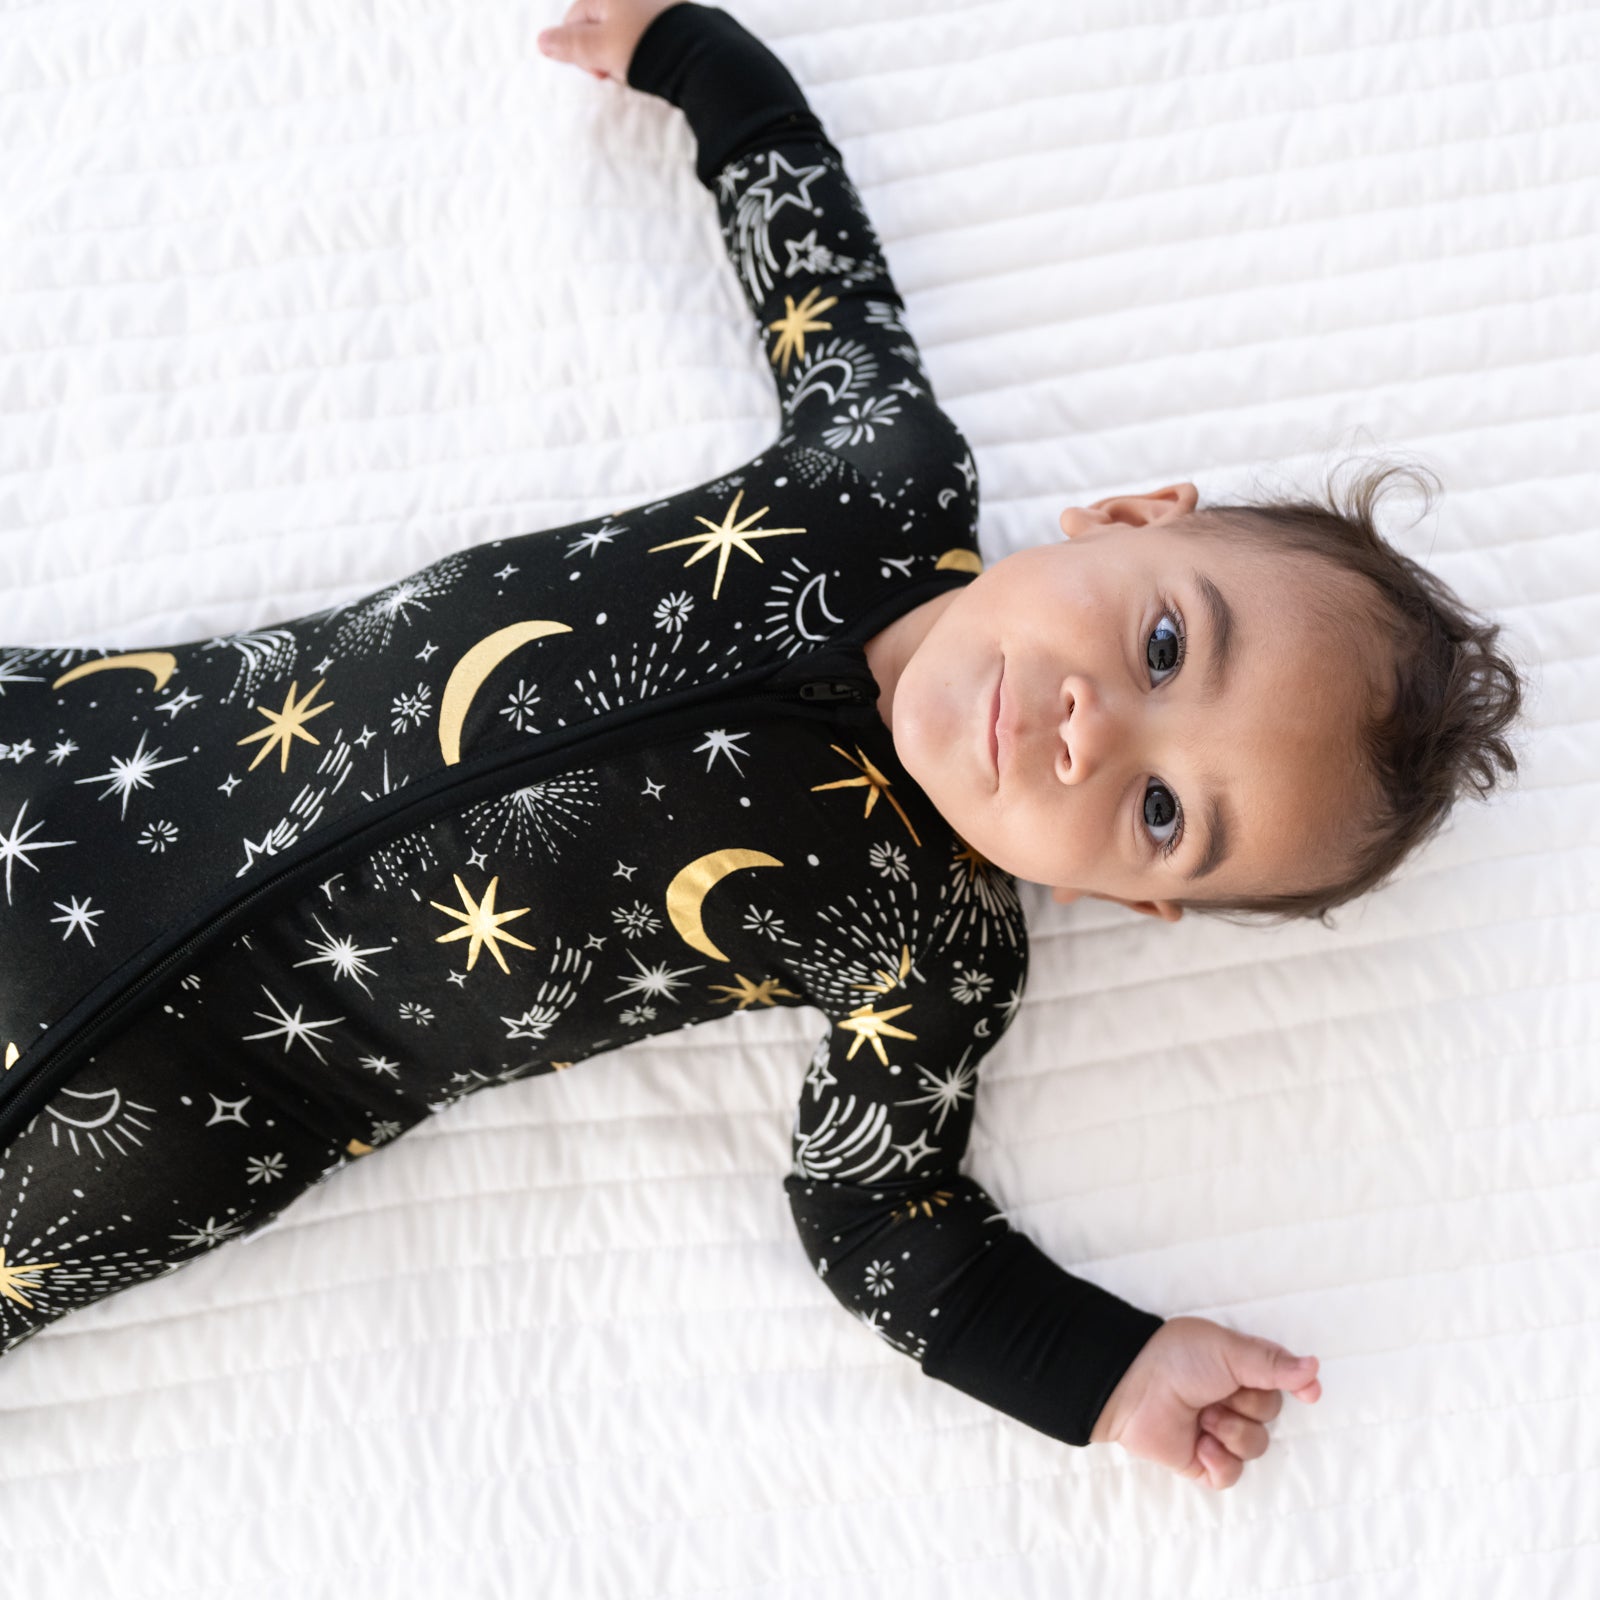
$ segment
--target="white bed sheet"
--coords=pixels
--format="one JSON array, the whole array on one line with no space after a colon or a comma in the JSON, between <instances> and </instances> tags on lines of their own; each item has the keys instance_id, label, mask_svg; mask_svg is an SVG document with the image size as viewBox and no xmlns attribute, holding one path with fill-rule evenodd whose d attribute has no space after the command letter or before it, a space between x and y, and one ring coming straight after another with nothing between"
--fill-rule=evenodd
<instances>
[{"instance_id":1,"label":"white bed sheet","mask_svg":"<svg viewBox=\"0 0 1600 1600\"><path fill-rule=\"evenodd\" d=\"M1027 1001L985 1070L968 1167L1064 1265L1163 1315L1200 1314L1322 1357L1322 1403L1285 1406L1267 1456L1218 1496L1106 1446L1075 1452L929 1379L845 1315L803 1258L782 1193L790 1118L819 1014L740 1014L466 1101L302 1200L265 1234L69 1317L0 1363L0 1583L16 1597L863 1596L1482 1597L1600 1593L1600 1409L1592 1376L1600 1308L1600 686L1598 13L1592 4L965 0L744 0L726 7L779 50L840 147L879 230L940 399L976 447L989 559L1053 536L1060 507L1192 478L1206 503L1268 487L1309 488L1348 455L1422 461L1447 490L1425 519L1390 501L1391 536L1502 620L1534 684L1519 786L1458 818L1397 883L1322 928L1165 924L1024 887L1036 947ZM457 548L673 493L754 455L776 431L775 399L676 109L544 60L533 43L560 5L439 0L58 0L0 10L0 575L6 643L131 645L258 626L359 595Z\"/></svg>"}]
</instances>

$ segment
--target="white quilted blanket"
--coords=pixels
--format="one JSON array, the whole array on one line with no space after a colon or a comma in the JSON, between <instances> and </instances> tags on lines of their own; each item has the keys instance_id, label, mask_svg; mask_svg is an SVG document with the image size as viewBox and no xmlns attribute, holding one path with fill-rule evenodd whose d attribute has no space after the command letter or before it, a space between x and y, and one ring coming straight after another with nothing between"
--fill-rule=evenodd
<instances>
[{"instance_id":1,"label":"white quilted blanket","mask_svg":"<svg viewBox=\"0 0 1600 1600\"><path fill-rule=\"evenodd\" d=\"M977 449L989 558L1053 536L1060 507L1192 478L1206 503L1269 488L1312 489L1345 457L1419 460L1446 486L1429 516L1389 500L1392 536L1506 624L1534 684L1520 785L1458 818L1397 883L1320 929L1158 923L1093 900L1065 909L1025 886L1036 949L1023 1013L986 1066L968 1167L1056 1259L1156 1312L1201 1314L1322 1357L1322 1403L1285 1406L1267 1455L1219 1495L1104 1446L1074 1452L934 1382L843 1314L802 1254L779 1186L817 1012L746 1013L472 1098L304 1198L267 1233L71 1316L0 1363L0 1587L7 1596L246 1597L1158 1597L1575 1596L1600 1592L1600 845L1600 304L1599 13L1577 0L1260 0L728 0L789 64L844 154L884 243L939 397ZM460 547L675 493L755 455L776 431L776 402L676 109L543 59L533 37L562 14L554 0L9 0L0 26L0 641L124 646L257 626L354 597Z\"/></svg>"}]
</instances>

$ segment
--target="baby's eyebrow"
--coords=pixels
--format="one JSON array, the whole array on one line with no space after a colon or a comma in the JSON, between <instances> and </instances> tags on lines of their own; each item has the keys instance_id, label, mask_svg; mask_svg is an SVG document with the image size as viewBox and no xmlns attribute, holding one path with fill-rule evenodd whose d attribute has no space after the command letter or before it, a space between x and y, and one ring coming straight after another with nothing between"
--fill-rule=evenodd
<instances>
[{"instance_id":1,"label":"baby's eyebrow","mask_svg":"<svg viewBox=\"0 0 1600 1600\"><path fill-rule=\"evenodd\" d=\"M1183 875L1187 881L1194 881L1203 878L1221 866L1227 858L1232 843L1233 825L1231 807L1214 791L1208 799L1206 818L1207 843L1197 866Z\"/></svg>"},{"instance_id":2,"label":"baby's eyebrow","mask_svg":"<svg viewBox=\"0 0 1600 1600\"><path fill-rule=\"evenodd\" d=\"M1226 598L1210 578L1197 569L1191 569L1189 576L1206 612L1207 670L1200 703L1212 706L1226 690L1230 667L1235 657L1237 638L1234 613ZM1228 858L1235 831L1231 804L1214 787L1207 800L1204 831L1206 843L1198 864L1183 875L1188 882L1202 879L1219 868Z\"/></svg>"},{"instance_id":3,"label":"baby's eyebrow","mask_svg":"<svg viewBox=\"0 0 1600 1600\"><path fill-rule=\"evenodd\" d=\"M1230 668L1235 657L1236 647L1235 615L1227 599L1208 576L1196 569L1191 569L1189 576L1205 608L1209 646L1205 686L1202 695L1202 704L1209 707L1225 692Z\"/></svg>"}]
</instances>

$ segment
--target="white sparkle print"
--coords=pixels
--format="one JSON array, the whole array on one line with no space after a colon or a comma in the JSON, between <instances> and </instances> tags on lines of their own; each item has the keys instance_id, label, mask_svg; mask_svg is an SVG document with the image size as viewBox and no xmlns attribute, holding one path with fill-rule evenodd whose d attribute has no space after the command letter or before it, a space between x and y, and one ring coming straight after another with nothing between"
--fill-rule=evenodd
<instances>
[{"instance_id":1,"label":"white sparkle print","mask_svg":"<svg viewBox=\"0 0 1600 1600\"><path fill-rule=\"evenodd\" d=\"M36 872L41 869L29 857L32 851L73 845L78 841L35 840L31 837L45 824L42 820L32 825L26 833L22 832L23 819L29 802L25 799L20 806L9 835L0 835L0 858L5 861L7 905L12 904L12 868L18 861Z\"/></svg>"},{"instance_id":2,"label":"white sparkle print","mask_svg":"<svg viewBox=\"0 0 1600 1600\"><path fill-rule=\"evenodd\" d=\"M907 955L921 948L921 922L916 881L885 880L865 902L851 893L817 912L816 931L800 954L789 959L820 1007L846 1012L894 991L916 970Z\"/></svg>"},{"instance_id":3,"label":"white sparkle print","mask_svg":"<svg viewBox=\"0 0 1600 1600\"><path fill-rule=\"evenodd\" d=\"M150 823L138 836L138 843L156 853L162 853L179 837L179 831L175 825L169 821L163 820Z\"/></svg>"},{"instance_id":4,"label":"white sparkle print","mask_svg":"<svg viewBox=\"0 0 1600 1600\"><path fill-rule=\"evenodd\" d=\"M324 937L321 945L309 938L305 942L317 953L293 964L297 967L316 964L329 964L338 976L352 978L370 996L371 990L361 977L362 973L374 973L376 969L362 959L366 955L385 952L394 948L393 942L385 946L356 949L354 938L350 936L336 937L330 934L319 916L313 913L313 920Z\"/></svg>"},{"instance_id":5,"label":"white sparkle print","mask_svg":"<svg viewBox=\"0 0 1600 1600\"><path fill-rule=\"evenodd\" d=\"M612 916L620 925L625 936L631 939L641 935L658 931L662 924L645 901L636 901L631 908L619 907L612 910Z\"/></svg>"},{"instance_id":6,"label":"white sparkle print","mask_svg":"<svg viewBox=\"0 0 1600 1600\"><path fill-rule=\"evenodd\" d=\"M62 937L67 940L74 931L81 931L92 947L95 943L92 929L94 920L105 914L103 909L93 908L89 898L85 897L80 905L77 896L71 896L71 905L54 902L55 907L66 915L50 918L50 922L67 924Z\"/></svg>"},{"instance_id":7,"label":"white sparkle print","mask_svg":"<svg viewBox=\"0 0 1600 1600\"><path fill-rule=\"evenodd\" d=\"M964 1050L960 1063L940 1076L920 1064L916 1069L924 1094L895 1103L910 1106L937 1106L939 1110L934 1132L942 1132L946 1118L952 1111L958 1111L963 1101L973 1099L978 1068L967 1063L973 1047L969 1046Z\"/></svg>"},{"instance_id":8,"label":"white sparkle print","mask_svg":"<svg viewBox=\"0 0 1600 1600\"><path fill-rule=\"evenodd\" d=\"M100 1241L110 1228L75 1233L73 1226L76 1208L55 1216L29 1236L33 1224L20 1222L20 1216L29 1199L34 1166L24 1165L15 1196L0 1237L0 1354L13 1349L49 1321L76 1306L96 1300L116 1290L167 1272L170 1264L150 1256L148 1245L113 1251Z\"/></svg>"},{"instance_id":9,"label":"white sparkle print","mask_svg":"<svg viewBox=\"0 0 1600 1600\"><path fill-rule=\"evenodd\" d=\"M248 1184L267 1183L275 1180L283 1175L285 1170L285 1157L281 1152L266 1156L249 1158L246 1162Z\"/></svg>"},{"instance_id":10,"label":"white sparkle print","mask_svg":"<svg viewBox=\"0 0 1600 1600\"><path fill-rule=\"evenodd\" d=\"M138 1113L154 1117L156 1108L127 1099L116 1086L101 1091L83 1091L64 1086L58 1089L41 1112L23 1130L28 1132L41 1117L47 1122L54 1147L68 1146L75 1156L82 1155L86 1146L98 1160L107 1156L101 1142L120 1155L130 1154L123 1141L133 1146L143 1146L138 1131L148 1132L151 1126Z\"/></svg>"},{"instance_id":11,"label":"white sparkle print","mask_svg":"<svg viewBox=\"0 0 1600 1600\"><path fill-rule=\"evenodd\" d=\"M473 805L459 815L461 826L478 848L497 851L509 848L520 856L531 857L541 852L552 861L559 860L563 834L570 839L601 820L599 783L591 768L563 773Z\"/></svg>"},{"instance_id":12,"label":"white sparkle print","mask_svg":"<svg viewBox=\"0 0 1600 1600\"><path fill-rule=\"evenodd\" d=\"M653 614L656 626L670 633L681 632L694 605L692 596L686 592L680 592L665 597L657 603Z\"/></svg>"},{"instance_id":13,"label":"white sparkle print","mask_svg":"<svg viewBox=\"0 0 1600 1600\"><path fill-rule=\"evenodd\" d=\"M868 1099L857 1112L857 1097L852 1094L843 1101L833 1096L816 1127L794 1138L792 1171L805 1178L871 1183L893 1174L902 1161L892 1144L892 1129L887 1105Z\"/></svg>"},{"instance_id":14,"label":"white sparkle print","mask_svg":"<svg viewBox=\"0 0 1600 1600\"><path fill-rule=\"evenodd\" d=\"M516 731L536 733L540 731L533 721L533 707L541 700L534 686L528 685L519 677L516 688L508 697L507 703L498 714L511 720Z\"/></svg>"},{"instance_id":15,"label":"white sparkle print","mask_svg":"<svg viewBox=\"0 0 1600 1600\"><path fill-rule=\"evenodd\" d=\"M901 414L898 400L883 396L872 396L848 405L843 413L837 413L832 417L833 425L823 433L824 442L832 449L875 440L875 430L890 428Z\"/></svg>"},{"instance_id":16,"label":"white sparkle print","mask_svg":"<svg viewBox=\"0 0 1600 1600\"><path fill-rule=\"evenodd\" d=\"M723 754L738 773L743 776L743 769L739 766L737 757L749 758L749 752L738 748L735 741L750 736L748 731L734 732L719 728L707 731L704 742L694 748L694 753L708 752L706 770L708 774L717 756Z\"/></svg>"},{"instance_id":17,"label":"white sparkle print","mask_svg":"<svg viewBox=\"0 0 1600 1600\"><path fill-rule=\"evenodd\" d=\"M312 1021L301 1020L302 1006L297 1007L292 1017L265 985L260 986L278 1013L276 1017L261 1011L253 1012L256 1017L273 1022L273 1027L256 1034L241 1036L247 1040L283 1037L285 1054L294 1042L303 1041L321 1063L326 1060L316 1046L327 1041L316 1036L315 1030L344 1021L344 1016Z\"/></svg>"},{"instance_id":18,"label":"white sparkle print","mask_svg":"<svg viewBox=\"0 0 1600 1600\"><path fill-rule=\"evenodd\" d=\"M893 1285L893 1263L876 1260L868 1265L864 1277L865 1286L870 1293L878 1297L883 1297L891 1292Z\"/></svg>"},{"instance_id":19,"label":"white sparkle print","mask_svg":"<svg viewBox=\"0 0 1600 1600\"><path fill-rule=\"evenodd\" d=\"M623 989L605 998L609 1002L641 995L651 995L676 1002L678 996L672 991L682 987L684 974L703 969L703 963L677 969L669 969L664 961L648 969L631 950L626 954L637 969L636 975L627 981Z\"/></svg>"},{"instance_id":20,"label":"white sparkle print","mask_svg":"<svg viewBox=\"0 0 1600 1600\"><path fill-rule=\"evenodd\" d=\"M507 1029L507 1039L525 1038L542 1041L576 1000L593 970L592 959L577 947L566 944L556 936L549 957L549 973L534 990L528 1006L519 1017L500 1016Z\"/></svg>"},{"instance_id":21,"label":"white sparkle print","mask_svg":"<svg viewBox=\"0 0 1600 1600\"><path fill-rule=\"evenodd\" d=\"M398 1008L400 1017L405 1020L414 1022L420 1026L427 1026L431 1024L434 1014L431 1008L412 1002L402 1002Z\"/></svg>"},{"instance_id":22,"label":"white sparkle print","mask_svg":"<svg viewBox=\"0 0 1600 1600\"><path fill-rule=\"evenodd\" d=\"M392 732L399 734L419 726L431 713L431 688L424 682L419 682L415 691L400 694L394 697L391 707L391 724Z\"/></svg>"},{"instance_id":23,"label":"white sparkle print","mask_svg":"<svg viewBox=\"0 0 1600 1600\"><path fill-rule=\"evenodd\" d=\"M790 421L808 399L818 397L831 406L866 400L881 372L877 354L857 339L846 336L834 336L811 344L792 370L793 386L783 401L783 416Z\"/></svg>"},{"instance_id":24,"label":"white sparkle print","mask_svg":"<svg viewBox=\"0 0 1600 1600\"><path fill-rule=\"evenodd\" d=\"M683 636L674 636L672 648L663 654L660 638L651 637L641 658L638 640L630 644L627 668L619 668L617 653L610 652L611 685L605 686L593 668L588 670L586 683L583 678L573 679L574 685L580 692L591 715L597 715L659 694L685 679L688 668L669 659Z\"/></svg>"},{"instance_id":25,"label":"white sparkle print","mask_svg":"<svg viewBox=\"0 0 1600 1600\"><path fill-rule=\"evenodd\" d=\"M203 1225L186 1224L189 1232L172 1234L168 1237L178 1244L196 1248L211 1248L238 1233L243 1225L234 1221L220 1221L214 1216L209 1216Z\"/></svg>"},{"instance_id":26,"label":"white sparkle print","mask_svg":"<svg viewBox=\"0 0 1600 1600\"><path fill-rule=\"evenodd\" d=\"M881 876L898 879L907 879L910 875L910 867L904 849L891 841L872 846L869 852L869 863Z\"/></svg>"},{"instance_id":27,"label":"white sparkle print","mask_svg":"<svg viewBox=\"0 0 1600 1600\"><path fill-rule=\"evenodd\" d=\"M234 650L240 658L234 682L228 693L220 698L222 704L232 703L238 695L253 696L262 680L290 676L297 658L298 645L293 631L284 628L234 633L212 638L203 645L204 650Z\"/></svg>"},{"instance_id":28,"label":"white sparkle print","mask_svg":"<svg viewBox=\"0 0 1600 1600\"><path fill-rule=\"evenodd\" d=\"M135 789L154 787L148 773L155 770L188 761L188 756L176 756L163 761L155 759L160 753L160 745L150 751L145 750L146 731L142 731L136 749L129 757L112 757L112 771L74 780L80 784L108 781L109 785L97 798L105 799L120 791L121 799L121 816L125 818L128 799Z\"/></svg>"},{"instance_id":29,"label":"white sparkle print","mask_svg":"<svg viewBox=\"0 0 1600 1600\"><path fill-rule=\"evenodd\" d=\"M373 594L317 614L327 618L348 611L335 634L335 648L341 652L387 651L398 623L410 628L413 610L429 612L428 601L445 596L468 566L467 554L459 551Z\"/></svg>"},{"instance_id":30,"label":"white sparkle print","mask_svg":"<svg viewBox=\"0 0 1600 1600\"><path fill-rule=\"evenodd\" d=\"M992 985L991 977L976 967L968 968L958 967L952 980L951 995L960 1003L971 1004L981 1000Z\"/></svg>"},{"instance_id":31,"label":"white sparkle print","mask_svg":"<svg viewBox=\"0 0 1600 1600\"><path fill-rule=\"evenodd\" d=\"M940 899L950 910L945 918L944 945L957 943L988 951L991 941L1018 949L1024 934L1025 924L1014 880L972 849L953 846Z\"/></svg>"}]
</instances>

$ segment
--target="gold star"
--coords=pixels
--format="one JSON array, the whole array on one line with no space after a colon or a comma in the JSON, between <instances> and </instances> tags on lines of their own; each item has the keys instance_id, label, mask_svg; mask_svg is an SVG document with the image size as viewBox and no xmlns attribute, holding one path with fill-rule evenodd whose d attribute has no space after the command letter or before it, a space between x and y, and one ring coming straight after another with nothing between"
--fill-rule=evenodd
<instances>
[{"instance_id":1,"label":"gold star","mask_svg":"<svg viewBox=\"0 0 1600 1600\"><path fill-rule=\"evenodd\" d=\"M865 755L857 745L855 758L836 744L830 747L860 768L865 776L811 786L813 792L826 789L855 786L867 786L869 790L863 818L869 817L880 794L887 798L909 830L914 842L920 846L920 841L908 817L896 798L888 793L890 781Z\"/></svg>"},{"instance_id":2,"label":"gold star","mask_svg":"<svg viewBox=\"0 0 1600 1600\"><path fill-rule=\"evenodd\" d=\"M849 1017L835 1025L856 1034L846 1056L847 1061L853 1058L863 1041L871 1043L881 1063L887 1065L887 1058L882 1042L884 1035L905 1039L915 1039L917 1035L889 1026L887 1019L910 1009L910 1003L881 1012L873 1012L870 1002L849 1013Z\"/></svg>"},{"instance_id":3,"label":"gold star","mask_svg":"<svg viewBox=\"0 0 1600 1600\"><path fill-rule=\"evenodd\" d=\"M879 968L876 973L878 983L854 983L849 986L875 993L887 993L903 981L910 969L910 960L908 947L902 944L902 948L898 975L892 974L886 969Z\"/></svg>"},{"instance_id":4,"label":"gold star","mask_svg":"<svg viewBox=\"0 0 1600 1600\"><path fill-rule=\"evenodd\" d=\"M787 314L768 325L779 331L780 336L770 358L775 363L782 357L782 372L787 375L790 355L797 354L804 359L804 338L806 333L823 330L832 330L832 323L813 320L817 313L827 310L838 303L837 296L813 302L820 289L814 286L797 306L791 295L785 295Z\"/></svg>"},{"instance_id":5,"label":"gold star","mask_svg":"<svg viewBox=\"0 0 1600 1600\"><path fill-rule=\"evenodd\" d=\"M314 745L321 742L304 729L303 723L336 703L330 701L313 708L309 704L326 680L319 680L299 705L294 704L297 680L291 684L284 707L277 713L259 705L253 707L268 718L271 725L236 741L240 745L257 740L267 741L250 765L250 771L270 752L274 744L281 740L282 760L280 771L286 771L290 744L293 737L301 737Z\"/></svg>"},{"instance_id":6,"label":"gold star","mask_svg":"<svg viewBox=\"0 0 1600 1600\"><path fill-rule=\"evenodd\" d=\"M720 586L732 549L735 545L760 563L764 559L749 546L747 540L806 532L805 528L783 528L746 532L750 525L771 508L764 506L737 524L733 522L745 490L740 488L720 525L696 514L695 520L700 521L710 532L699 535L691 535L650 548L650 553L687 544L699 542L702 547L684 563L685 569L699 560L715 548L719 550L717 574L713 591L713 600L719 598Z\"/></svg>"},{"instance_id":7,"label":"gold star","mask_svg":"<svg viewBox=\"0 0 1600 1600\"><path fill-rule=\"evenodd\" d=\"M9 1267L5 1264L5 1247L0 1245L0 1296L13 1300L30 1309L34 1306L20 1291L23 1287L32 1289L37 1287L28 1275L41 1273L59 1267L62 1263L48 1262Z\"/></svg>"},{"instance_id":8,"label":"gold star","mask_svg":"<svg viewBox=\"0 0 1600 1600\"><path fill-rule=\"evenodd\" d=\"M739 974L735 974L737 986L709 985L715 991L720 989L729 999L738 998L740 1002L735 1009L744 1009L752 1003L759 1003L770 1006L776 1006L776 995L801 998L793 992L778 986L780 981L772 977L757 984Z\"/></svg>"},{"instance_id":9,"label":"gold star","mask_svg":"<svg viewBox=\"0 0 1600 1600\"><path fill-rule=\"evenodd\" d=\"M474 966L482 945L486 943L504 972L510 972L496 941L503 940L529 950L537 948L508 933L498 931L498 925L526 914L531 908L521 908L501 913L495 913L493 905L499 876L491 879L481 903L474 903L458 874L452 874L465 908L465 912L431 901L434 907L462 921L463 926L439 937L435 942L445 942L470 936L472 940L467 967L469 972Z\"/></svg>"},{"instance_id":10,"label":"gold star","mask_svg":"<svg viewBox=\"0 0 1600 1600\"><path fill-rule=\"evenodd\" d=\"M932 1217L932 1206L946 1207L954 1192L941 1189L921 1200L913 1200L908 1202L903 1212L898 1207L892 1214L892 1220L912 1219L920 1208L925 1216Z\"/></svg>"}]
</instances>

